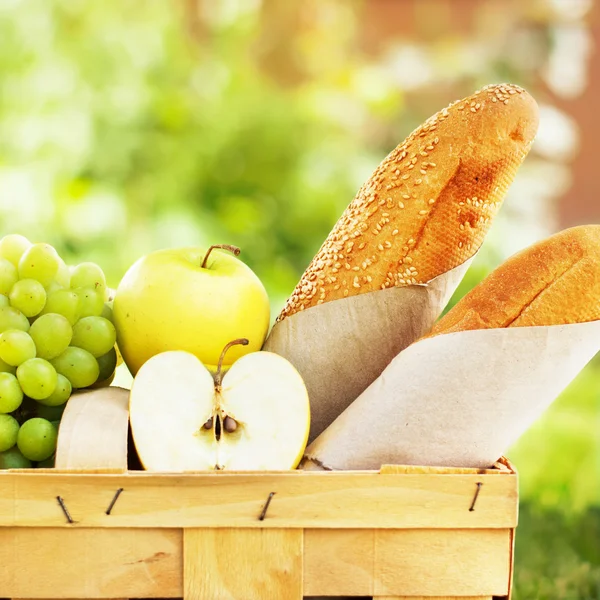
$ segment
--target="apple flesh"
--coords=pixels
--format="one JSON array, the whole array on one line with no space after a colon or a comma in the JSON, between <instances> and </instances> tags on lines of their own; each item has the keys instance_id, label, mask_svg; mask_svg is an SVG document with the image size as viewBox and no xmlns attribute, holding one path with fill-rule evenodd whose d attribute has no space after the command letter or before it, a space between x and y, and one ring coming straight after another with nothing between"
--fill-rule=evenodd
<instances>
[{"instance_id":1,"label":"apple flesh","mask_svg":"<svg viewBox=\"0 0 600 600\"><path fill-rule=\"evenodd\" d=\"M246 338L250 341L246 347L240 346L231 349L224 364L225 369L246 353L260 350L266 337L270 321L270 307L267 293L261 281L247 265L226 250L218 249L211 250L189 247L156 251L141 258L133 264L123 277L115 293L113 304L113 320L117 333L117 343L125 363L133 377L148 359L162 352L182 350L194 354L210 369L215 369L222 349L233 338Z\"/></svg>"},{"instance_id":2,"label":"apple flesh","mask_svg":"<svg viewBox=\"0 0 600 600\"><path fill-rule=\"evenodd\" d=\"M297 468L307 443L310 423L310 409L307 391L301 376L287 360L277 354L261 351L247 354L234 363L220 381L192 354L182 351L169 351L152 357L140 369L132 384L129 405L132 436L142 464L149 471L174 472L209 470L284 470Z\"/></svg>"}]
</instances>

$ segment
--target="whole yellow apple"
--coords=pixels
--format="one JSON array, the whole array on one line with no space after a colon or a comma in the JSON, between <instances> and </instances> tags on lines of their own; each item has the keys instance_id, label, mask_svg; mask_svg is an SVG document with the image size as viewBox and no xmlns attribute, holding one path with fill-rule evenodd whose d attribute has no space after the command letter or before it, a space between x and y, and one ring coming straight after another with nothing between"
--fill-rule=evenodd
<instances>
[{"instance_id":1,"label":"whole yellow apple","mask_svg":"<svg viewBox=\"0 0 600 600\"><path fill-rule=\"evenodd\" d=\"M186 351L193 354L210 369L215 369L224 346L232 339L247 338L250 343L246 346L238 345L228 353L225 369L244 354L260 350L267 335L270 319L270 307L267 292L257 275L243 262L230 253L239 254L239 249L225 245L206 248L188 247L155 251L137 260L125 274L116 290L113 305L113 319L117 334L117 343L126 365L133 376L148 359L160 353L168 351Z\"/></svg>"}]
</instances>

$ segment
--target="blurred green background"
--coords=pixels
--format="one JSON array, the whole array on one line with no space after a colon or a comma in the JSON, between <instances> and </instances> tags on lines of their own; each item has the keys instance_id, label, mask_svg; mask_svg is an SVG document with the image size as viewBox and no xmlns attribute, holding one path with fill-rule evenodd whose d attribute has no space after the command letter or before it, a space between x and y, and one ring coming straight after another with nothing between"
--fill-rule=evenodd
<instances>
[{"instance_id":1,"label":"blurred green background","mask_svg":"<svg viewBox=\"0 0 600 600\"><path fill-rule=\"evenodd\" d=\"M79 0L0 0L0 234L19 232L33 240L53 243L67 262L94 260L103 267L113 288L136 258L160 247L232 243L242 247L241 258L257 272L270 293L273 319L345 206L384 156L431 113L486 84L508 80L528 88L541 107L540 132L482 249L455 296L453 302L511 253L565 226L594 220L600 211L581 165L597 156L584 146L591 137L584 117L595 103L594 44L598 30L593 3L582 0L483 1L467 0L308 0L299 4L285 0L197 0L94 2ZM594 359L508 454L520 472L521 514L516 550L515 599L600 599L600 361Z\"/></svg>"}]
</instances>

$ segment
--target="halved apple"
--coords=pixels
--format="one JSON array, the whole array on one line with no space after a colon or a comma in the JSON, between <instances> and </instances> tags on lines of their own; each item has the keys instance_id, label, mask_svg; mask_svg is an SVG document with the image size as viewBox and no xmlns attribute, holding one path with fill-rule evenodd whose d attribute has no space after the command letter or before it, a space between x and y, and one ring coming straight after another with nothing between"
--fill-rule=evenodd
<instances>
[{"instance_id":1,"label":"halved apple","mask_svg":"<svg viewBox=\"0 0 600 600\"><path fill-rule=\"evenodd\" d=\"M225 346L215 377L196 356L184 351L169 351L153 356L140 368L132 384L129 405L132 435L140 459L145 469L151 471L174 472L205 470L284 470L296 468L307 444L310 421L310 408L307 390L299 373L285 358L271 352L259 351L247 354L238 359L221 379L222 359L229 346L246 341L237 340Z\"/></svg>"}]
</instances>

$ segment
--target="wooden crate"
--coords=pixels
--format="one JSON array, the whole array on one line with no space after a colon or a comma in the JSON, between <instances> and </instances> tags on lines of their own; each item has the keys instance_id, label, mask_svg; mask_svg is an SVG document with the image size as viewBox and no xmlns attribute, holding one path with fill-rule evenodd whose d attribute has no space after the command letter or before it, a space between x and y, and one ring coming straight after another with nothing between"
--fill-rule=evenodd
<instances>
[{"instance_id":1,"label":"wooden crate","mask_svg":"<svg viewBox=\"0 0 600 600\"><path fill-rule=\"evenodd\" d=\"M510 597L514 537L518 511L518 487L516 471L504 459L488 470L386 466L378 472L285 472L153 474L139 471L93 473L56 470L0 471L0 596L8 598L174 598L220 600L293 600L308 596L372 596L378 599L443 599L484 600Z\"/></svg>"}]
</instances>

